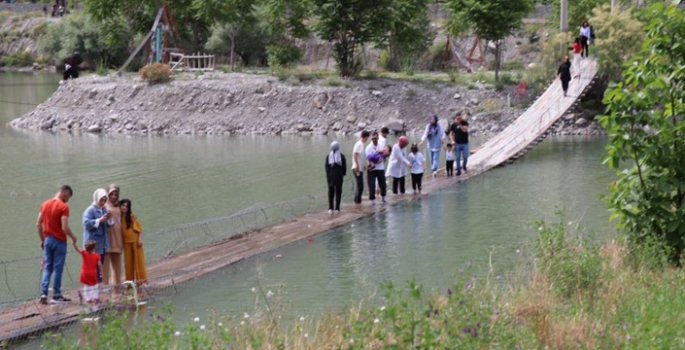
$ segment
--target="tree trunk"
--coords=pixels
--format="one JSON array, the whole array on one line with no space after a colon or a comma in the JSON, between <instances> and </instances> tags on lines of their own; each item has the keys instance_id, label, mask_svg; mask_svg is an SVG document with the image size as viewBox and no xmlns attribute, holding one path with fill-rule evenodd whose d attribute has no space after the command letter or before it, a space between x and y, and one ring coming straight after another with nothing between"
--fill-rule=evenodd
<instances>
[{"instance_id":1,"label":"tree trunk","mask_svg":"<svg viewBox=\"0 0 685 350\"><path fill-rule=\"evenodd\" d=\"M233 71L234 69L234 63L235 35L236 37L235 31L231 31L230 38L231 43L230 54L230 70Z\"/></svg>"},{"instance_id":2,"label":"tree trunk","mask_svg":"<svg viewBox=\"0 0 685 350\"><path fill-rule=\"evenodd\" d=\"M495 81L499 83L499 72L501 64L502 49L503 41L499 39L496 43L495 65Z\"/></svg>"}]
</instances>

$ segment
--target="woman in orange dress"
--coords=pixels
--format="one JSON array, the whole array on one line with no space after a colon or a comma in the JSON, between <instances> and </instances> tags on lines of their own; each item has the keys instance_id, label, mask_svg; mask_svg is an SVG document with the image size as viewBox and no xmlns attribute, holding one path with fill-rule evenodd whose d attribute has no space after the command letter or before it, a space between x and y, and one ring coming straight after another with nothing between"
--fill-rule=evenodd
<instances>
[{"instance_id":1,"label":"woman in orange dress","mask_svg":"<svg viewBox=\"0 0 685 350\"><path fill-rule=\"evenodd\" d=\"M107 235L109 246L105 256L103 274L103 284L106 285L111 282L116 286L122 282L121 277L122 264L121 257L123 250L123 240L121 220L122 217L119 205L119 186L112 184L108 188L108 200L106 206L107 210L112 214L113 224L108 227ZM110 281L110 268L113 275L113 281Z\"/></svg>"},{"instance_id":2,"label":"woman in orange dress","mask_svg":"<svg viewBox=\"0 0 685 350\"><path fill-rule=\"evenodd\" d=\"M135 281L139 285L147 283L147 276L145 259L142 238L143 229L135 214L132 213L131 206L131 201L128 199L122 199L119 206L122 213L122 228L124 244L125 274L127 281Z\"/></svg>"}]
</instances>

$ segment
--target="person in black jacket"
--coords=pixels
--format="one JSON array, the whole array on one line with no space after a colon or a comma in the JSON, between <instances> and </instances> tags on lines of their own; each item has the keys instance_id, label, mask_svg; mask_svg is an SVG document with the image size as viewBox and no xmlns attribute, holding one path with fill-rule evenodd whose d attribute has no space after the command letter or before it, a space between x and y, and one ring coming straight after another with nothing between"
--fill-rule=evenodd
<instances>
[{"instance_id":1,"label":"person in black jacket","mask_svg":"<svg viewBox=\"0 0 685 350\"><path fill-rule=\"evenodd\" d=\"M328 185L329 213L338 212L339 213L342 193L343 179L346 174L347 169L345 156L339 151L339 144L336 140L331 143L331 152L326 157L325 167ZM335 200L335 207L334 204L334 198Z\"/></svg>"},{"instance_id":2,"label":"person in black jacket","mask_svg":"<svg viewBox=\"0 0 685 350\"><path fill-rule=\"evenodd\" d=\"M559 67L558 71L557 76L561 81L562 86L564 93L564 97L566 97L570 80L571 80L571 73L570 71L571 67L571 63L567 55Z\"/></svg>"}]
</instances>

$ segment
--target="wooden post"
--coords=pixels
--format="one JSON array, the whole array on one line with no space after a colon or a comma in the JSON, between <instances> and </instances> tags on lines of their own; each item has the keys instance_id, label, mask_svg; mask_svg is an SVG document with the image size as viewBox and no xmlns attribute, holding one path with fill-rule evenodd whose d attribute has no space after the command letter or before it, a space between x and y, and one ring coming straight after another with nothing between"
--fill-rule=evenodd
<instances>
[{"instance_id":1,"label":"wooden post","mask_svg":"<svg viewBox=\"0 0 685 350\"><path fill-rule=\"evenodd\" d=\"M568 0L561 0L560 19L560 31L562 32L566 32L569 30L568 19Z\"/></svg>"}]
</instances>

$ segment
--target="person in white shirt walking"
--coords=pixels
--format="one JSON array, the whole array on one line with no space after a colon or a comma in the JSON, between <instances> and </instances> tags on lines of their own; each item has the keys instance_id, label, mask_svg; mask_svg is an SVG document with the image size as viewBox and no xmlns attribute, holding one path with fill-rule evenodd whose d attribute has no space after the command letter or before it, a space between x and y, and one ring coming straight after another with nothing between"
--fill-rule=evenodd
<instances>
[{"instance_id":1,"label":"person in white shirt walking","mask_svg":"<svg viewBox=\"0 0 685 350\"><path fill-rule=\"evenodd\" d=\"M385 159L383 161L373 164L373 170L369 164L367 177L369 189L369 198L374 205L376 197L379 193L383 203L386 203L385 199L387 191L385 177ZM386 146L381 144L378 132L373 132L371 136L371 142L367 147L365 151L367 156L369 155L381 152ZM377 194L376 188L377 184L380 192Z\"/></svg>"},{"instance_id":2,"label":"person in white shirt walking","mask_svg":"<svg viewBox=\"0 0 685 350\"><path fill-rule=\"evenodd\" d=\"M405 177L408 172L407 167L411 168L411 164L405 155L403 150L408 146L409 142L406 136L402 136L394 146L393 145L386 172L386 177L393 177L393 194L405 194Z\"/></svg>"},{"instance_id":3,"label":"person in white shirt walking","mask_svg":"<svg viewBox=\"0 0 685 350\"><path fill-rule=\"evenodd\" d=\"M419 152L418 145L412 144L408 158L411 163L411 178L412 184L413 194L421 194L422 186L422 180L425 169L425 159L422 153Z\"/></svg>"},{"instance_id":4,"label":"person in white shirt walking","mask_svg":"<svg viewBox=\"0 0 685 350\"><path fill-rule=\"evenodd\" d=\"M364 183L363 178L363 173L366 169L366 154L364 146L370 135L370 134L367 130L362 131L360 140L356 142L353 149L352 162L352 170L355 178L354 199L354 203L361 204Z\"/></svg>"}]
</instances>

